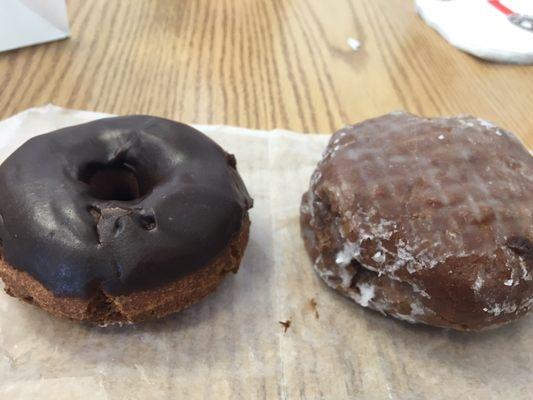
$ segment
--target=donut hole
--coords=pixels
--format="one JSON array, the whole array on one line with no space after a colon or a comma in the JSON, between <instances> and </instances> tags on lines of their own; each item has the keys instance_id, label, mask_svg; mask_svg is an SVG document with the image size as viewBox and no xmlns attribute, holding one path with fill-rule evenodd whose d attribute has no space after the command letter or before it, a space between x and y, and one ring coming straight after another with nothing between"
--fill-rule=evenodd
<instances>
[{"instance_id":1,"label":"donut hole","mask_svg":"<svg viewBox=\"0 0 533 400\"><path fill-rule=\"evenodd\" d=\"M99 163L89 163L80 170L79 179L88 185L90 193L94 198L105 200L130 201L141 197L145 194L133 167L125 163L111 164L108 165Z\"/></svg>"}]
</instances>

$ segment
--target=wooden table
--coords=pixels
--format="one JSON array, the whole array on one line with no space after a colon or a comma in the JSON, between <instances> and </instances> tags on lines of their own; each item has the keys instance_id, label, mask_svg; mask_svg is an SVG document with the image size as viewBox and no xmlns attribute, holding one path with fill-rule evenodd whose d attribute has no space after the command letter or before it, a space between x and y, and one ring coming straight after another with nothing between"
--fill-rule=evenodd
<instances>
[{"instance_id":1,"label":"wooden table","mask_svg":"<svg viewBox=\"0 0 533 400\"><path fill-rule=\"evenodd\" d=\"M411 0L68 0L72 34L68 40L0 53L0 118L49 102L65 107L120 114L143 113L160 115L188 123L228 124L261 129L283 128L297 131L330 133L341 126L402 108L426 116L471 114L488 119L515 132L533 149L533 67L499 65L480 61L453 48L417 17ZM51 377L44 395L94 391L94 399L122 397L112 395L145 386L156 399L160 393L199 390L197 397L212 398L212 391L220 398L321 398L318 393L350 393L366 399L423 399L401 393L427 393L440 385L443 394L475 382L464 398L495 398L502 393L513 400L513 383L527 381L530 328L526 321L505 335L493 332L470 337L423 328L412 328L363 309L325 289L311 268L295 269L309 261L302 249L274 264L274 245L286 249L299 234L295 206L283 207L286 198L298 198L309 177L296 169L278 180L290 189L278 201L280 225L258 218L253 221L258 232L276 231L273 241L252 242L247 251L270 268L254 268L255 257L250 259L255 284L237 294L239 280L228 280L225 292L219 289L216 302L198 304L198 320L186 313L166 325L156 325L125 335L107 335L53 320L31 308L9 316L0 313L13 327L33 327L25 334L23 366L26 370L34 349L51 348L52 357L35 357L35 377ZM283 380L292 384L279 385L273 372L261 379L245 370L256 365L279 365L265 343L279 346ZM282 306L270 309L276 297L262 288L264 282L283 282L306 282L294 293L283 292ZM222 380L218 370L204 363L230 359L244 371L232 380ZM263 307L241 313L234 298L254 299L266 293ZM324 365L340 366L346 377L333 386L321 372ZM246 337L230 355L215 345L231 335L242 335ZM98 365L114 347L118 356L110 366L116 374L107 378ZM264 329L264 338L245 336L251 322ZM279 340L280 321L292 319L290 331ZM194 333L209 326L213 333L197 343ZM247 154L258 166L268 163L265 154ZM268 194L270 181L252 180L255 194L258 186ZM362 45L356 52L347 43L348 38L358 39ZM213 347L219 349L201 358L193 351L197 344L199 353ZM265 216L267 208L259 199L254 211ZM328 337L325 345L312 347L314 337ZM79 357L84 360L72 372L66 368ZM318 352L318 362L306 366L312 352ZM161 341L150 342L159 334L170 346L160 347ZM25 390L42 387L36 378ZM134 363L141 353L147 368ZM310 299L318 301L318 308L309 308ZM360 349L358 336L368 339ZM514 366L524 366L516 375ZM151 383L168 381L167 386ZM25 394L12 391L20 399Z\"/></svg>"},{"instance_id":2,"label":"wooden table","mask_svg":"<svg viewBox=\"0 0 533 400\"><path fill-rule=\"evenodd\" d=\"M160 115L190 123L229 124L262 129L280 128L308 132L331 132L344 125L399 109L425 115L471 114L490 120L517 133L533 149L533 67L500 65L483 62L453 48L419 19L410 0L129 0L69 0L68 5L72 31L71 39L0 54L0 119L24 109L51 102L61 106L120 114L145 113ZM363 43L359 51L353 51L346 42L351 37Z\"/></svg>"}]
</instances>

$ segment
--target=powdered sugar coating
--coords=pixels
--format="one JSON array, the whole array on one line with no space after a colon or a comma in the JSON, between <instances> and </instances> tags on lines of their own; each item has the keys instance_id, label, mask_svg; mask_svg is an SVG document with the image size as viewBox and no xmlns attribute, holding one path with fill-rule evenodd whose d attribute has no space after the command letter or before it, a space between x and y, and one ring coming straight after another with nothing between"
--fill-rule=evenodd
<instances>
[{"instance_id":1,"label":"powdered sugar coating","mask_svg":"<svg viewBox=\"0 0 533 400\"><path fill-rule=\"evenodd\" d=\"M530 307L533 294L531 249L533 213L531 203L533 196L533 159L513 135L488 122L471 117L426 119L403 113L395 113L345 128L333 136L313 177L320 173L320 180L314 179L302 202L302 224L307 247L313 259L321 255L315 267L320 271L332 271L329 284L364 305L404 319L461 329L476 329L510 320ZM365 297L360 289L363 283L374 288L372 298ZM497 310L496 304L508 312L488 312L483 310ZM335 280L336 276L343 276L342 283Z\"/></svg>"}]
</instances>

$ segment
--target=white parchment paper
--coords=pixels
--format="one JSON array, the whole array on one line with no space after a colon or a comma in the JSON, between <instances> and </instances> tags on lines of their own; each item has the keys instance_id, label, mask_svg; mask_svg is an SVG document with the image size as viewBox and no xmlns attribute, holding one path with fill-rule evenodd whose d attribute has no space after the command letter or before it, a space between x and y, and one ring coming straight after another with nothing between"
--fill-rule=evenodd
<instances>
[{"instance_id":1,"label":"white parchment paper","mask_svg":"<svg viewBox=\"0 0 533 400\"><path fill-rule=\"evenodd\" d=\"M518 322L493 331L468 334L406 324L361 308L327 288L315 274L299 236L299 201L327 141L327 136L298 134L281 131L264 132L224 126L198 126L237 158L239 169L255 201L250 241L239 274L228 277L215 293L191 308L167 319L123 328L97 328L58 319L0 292L0 399L279 399L533 399L533 317L529 316ZM106 115L47 106L28 110L0 123L0 161L30 137L50 130L99 118ZM286 333L278 321L292 321Z\"/></svg>"}]
</instances>

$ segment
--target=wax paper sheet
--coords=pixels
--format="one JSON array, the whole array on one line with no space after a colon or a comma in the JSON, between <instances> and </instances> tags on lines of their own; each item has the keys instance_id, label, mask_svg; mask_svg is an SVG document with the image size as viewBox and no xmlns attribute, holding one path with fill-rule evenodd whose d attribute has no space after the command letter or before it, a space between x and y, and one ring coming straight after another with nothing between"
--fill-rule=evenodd
<instances>
[{"instance_id":1,"label":"wax paper sheet","mask_svg":"<svg viewBox=\"0 0 533 400\"><path fill-rule=\"evenodd\" d=\"M98 328L59 319L0 292L0 399L143 399L503 399L533 399L533 316L528 316L513 324L494 330L478 333L461 333L400 322L364 309L326 287L316 275L304 250L298 225L300 196L307 187L310 175L326 144L328 136L298 134L282 131L263 132L225 126L198 126L237 158L239 169L256 203L251 213L252 225L250 241L239 273L228 277L215 293L187 310L163 320L125 327ZM105 115L46 106L28 110L0 123L0 161L30 137L58 128L99 118ZM291 321L286 331L279 322Z\"/></svg>"}]
</instances>

